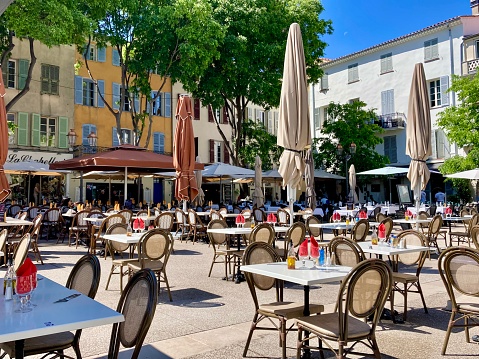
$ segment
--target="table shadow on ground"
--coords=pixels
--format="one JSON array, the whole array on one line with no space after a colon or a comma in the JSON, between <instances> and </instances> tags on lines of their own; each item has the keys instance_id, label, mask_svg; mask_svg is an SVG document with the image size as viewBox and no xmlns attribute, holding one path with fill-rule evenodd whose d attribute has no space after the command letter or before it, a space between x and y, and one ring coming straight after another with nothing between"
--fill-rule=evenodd
<instances>
[{"instance_id":1,"label":"table shadow on ground","mask_svg":"<svg viewBox=\"0 0 479 359\"><path fill-rule=\"evenodd\" d=\"M200 308L204 308L224 306L224 303L218 302L211 302L209 301L221 298L221 297L213 293L205 291L195 288L187 288L183 289L172 291L173 301L168 304L181 307Z\"/></svg>"}]
</instances>

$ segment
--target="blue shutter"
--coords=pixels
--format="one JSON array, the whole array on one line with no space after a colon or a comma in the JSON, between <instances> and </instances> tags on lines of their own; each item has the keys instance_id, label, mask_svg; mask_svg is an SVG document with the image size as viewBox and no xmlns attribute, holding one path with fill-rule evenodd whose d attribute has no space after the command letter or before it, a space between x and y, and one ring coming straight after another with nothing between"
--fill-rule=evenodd
<instances>
[{"instance_id":1,"label":"blue shutter","mask_svg":"<svg viewBox=\"0 0 479 359\"><path fill-rule=\"evenodd\" d=\"M443 76L441 77L440 78L440 91L441 105L448 106L449 104L449 94L447 91L449 87L449 77L447 76Z\"/></svg>"},{"instance_id":2,"label":"blue shutter","mask_svg":"<svg viewBox=\"0 0 479 359\"><path fill-rule=\"evenodd\" d=\"M112 86L112 91L113 95L112 102L112 108L118 110L120 105L120 84L116 83L113 83Z\"/></svg>"},{"instance_id":3,"label":"blue shutter","mask_svg":"<svg viewBox=\"0 0 479 359\"><path fill-rule=\"evenodd\" d=\"M83 78L80 76L75 76L75 104L83 104Z\"/></svg>"},{"instance_id":4,"label":"blue shutter","mask_svg":"<svg viewBox=\"0 0 479 359\"><path fill-rule=\"evenodd\" d=\"M120 66L120 57L117 49L112 49L112 64L115 66Z\"/></svg>"},{"instance_id":5,"label":"blue shutter","mask_svg":"<svg viewBox=\"0 0 479 359\"><path fill-rule=\"evenodd\" d=\"M96 127L96 126L90 124L83 124L82 127L82 145L84 146L88 146L88 140L87 136L91 133L92 129L93 126Z\"/></svg>"},{"instance_id":6,"label":"blue shutter","mask_svg":"<svg viewBox=\"0 0 479 359\"><path fill-rule=\"evenodd\" d=\"M164 97L164 95L161 91L160 94L157 99L155 105L156 110L157 108L156 115L161 116L163 116L163 105L162 101Z\"/></svg>"},{"instance_id":7,"label":"blue shutter","mask_svg":"<svg viewBox=\"0 0 479 359\"><path fill-rule=\"evenodd\" d=\"M165 112L164 116L167 117L171 117L171 94L170 92L166 92L165 94L164 92L165 100Z\"/></svg>"},{"instance_id":8,"label":"blue shutter","mask_svg":"<svg viewBox=\"0 0 479 359\"><path fill-rule=\"evenodd\" d=\"M97 61L100 62L105 62L106 60L106 49L102 47L103 48L97 48Z\"/></svg>"},{"instance_id":9,"label":"blue shutter","mask_svg":"<svg viewBox=\"0 0 479 359\"><path fill-rule=\"evenodd\" d=\"M159 132L159 152L160 154L164 154L165 141L165 137L164 133Z\"/></svg>"},{"instance_id":10,"label":"blue shutter","mask_svg":"<svg viewBox=\"0 0 479 359\"><path fill-rule=\"evenodd\" d=\"M160 153L160 133L158 132L154 132L153 135L153 152L156 153Z\"/></svg>"},{"instance_id":11,"label":"blue shutter","mask_svg":"<svg viewBox=\"0 0 479 359\"><path fill-rule=\"evenodd\" d=\"M115 147L120 145L117 134L117 129L118 128L114 127L112 129L112 146Z\"/></svg>"},{"instance_id":12,"label":"blue shutter","mask_svg":"<svg viewBox=\"0 0 479 359\"><path fill-rule=\"evenodd\" d=\"M105 92L104 91L104 81L102 80L98 80L97 82L98 86L97 97L97 106L103 108L104 106L104 102L101 97L100 94L104 96Z\"/></svg>"},{"instance_id":13,"label":"blue shutter","mask_svg":"<svg viewBox=\"0 0 479 359\"><path fill-rule=\"evenodd\" d=\"M140 103L139 94L135 94L134 97L134 111L138 113L140 112Z\"/></svg>"}]
</instances>

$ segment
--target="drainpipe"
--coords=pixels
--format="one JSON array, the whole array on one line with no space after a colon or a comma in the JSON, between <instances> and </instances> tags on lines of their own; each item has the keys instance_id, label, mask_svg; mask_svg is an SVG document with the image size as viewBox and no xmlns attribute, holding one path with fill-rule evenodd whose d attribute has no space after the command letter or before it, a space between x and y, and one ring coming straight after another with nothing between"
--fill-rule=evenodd
<instances>
[{"instance_id":1,"label":"drainpipe","mask_svg":"<svg viewBox=\"0 0 479 359\"><path fill-rule=\"evenodd\" d=\"M447 25L448 29L449 42L450 54L450 63L451 83L452 81L452 77L455 73L454 68L454 49L453 44L452 31L449 24ZM456 96L454 91L451 91L451 105L454 106L456 105ZM463 43L461 43L460 54L461 65L462 67L463 55ZM456 156L458 153L458 149L457 144L454 144L454 152Z\"/></svg>"}]
</instances>

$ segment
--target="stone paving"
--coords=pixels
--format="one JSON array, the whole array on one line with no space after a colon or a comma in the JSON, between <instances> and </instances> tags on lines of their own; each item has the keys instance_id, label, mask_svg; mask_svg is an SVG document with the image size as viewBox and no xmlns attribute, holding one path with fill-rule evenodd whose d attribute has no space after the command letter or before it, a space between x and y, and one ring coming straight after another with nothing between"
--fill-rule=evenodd
<instances>
[{"instance_id":1,"label":"stone paving","mask_svg":"<svg viewBox=\"0 0 479 359\"><path fill-rule=\"evenodd\" d=\"M214 267L211 278L207 276L214 250L206 244L176 241L174 254L170 258L167 269L173 299L171 303L162 287L155 316L139 358L241 358L254 310L253 303L246 283L235 284L231 281L222 280L223 267L220 263ZM440 353L449 315L444 309L448 298L437 270L437 256L433 255L431 260L427 259L421 275L421 280L430 314L425 314L418 295L411 294L408 299L409 306L407 323L395 324L387 320L380 321L377 331L378 344L384 358L443 358ZM45 265L38 265L39 273L51 279L64 284L73 265L87 250L83 247L70 247L65 244L56 244L52 241L41 241L40 246L45 261ZM111 326L84 329L81 340L81 350L84 358L106 358L111 334ZM281 352L277 332L263 332L257 331L254 335L247 357L262 358L280 358ZM120 295L118 275L113 277L108 292L105 287L110 267L110 258L101 258L102 276L96 300L115 309ZM475 343L466 343L463 331L451 334L447 354L447 358L465 358L479 355L479 346ZM311 288L311 300L324 304L327 310L333 310L339 284L333 283ZM285 299L303 301L303 288L298 285L286 284ZM295 358L296 332L288 334L288 358ZM273 293L261 294L261 301L273 300ZM397 311L402 309L401 295L396 295ZM129 349L121 352L121 358L129 358ZM479 333L478 328L471 330L471 335ZM3 277L5 268L1 268L0 273ZM316 352L312 357L319 357ZM67 353L73 356L73 351Z\"/></svg>"}]
</instances>

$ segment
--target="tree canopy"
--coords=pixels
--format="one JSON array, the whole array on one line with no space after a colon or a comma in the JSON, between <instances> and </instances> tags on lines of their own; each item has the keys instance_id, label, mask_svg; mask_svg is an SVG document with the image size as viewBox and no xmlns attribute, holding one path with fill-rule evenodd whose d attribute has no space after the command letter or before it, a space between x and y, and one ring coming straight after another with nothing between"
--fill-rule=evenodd
<instances>
[{"instance_id":1,"label":"tree canopy","mask_svg":"<svg viewBox=\"0 0 479 359\"><path fill-rule=\"evenodd\" d=\"M211 0L214 18L227 30L225 37L219 48L220 56L213 61L200 79L197 88L186 86L186 90L193 91L194 96L201 99L204 105L211 105L215 108L227 107L229 115L229 122L232 129L232 140L219 130L235 164L244 164L242 159L238 157L238 152L245 144L245 134L242 128L247 106L251 102L264 108L277 107L279 102L286 44L289 26L295 21L299 24L302 32L308 80L315 83L320 77L323 71L317 66L318 59L323 56L323 51L326 45L319 36L332 32L331 22L320 19L323 8L319 0Z\"/></svg>"},{"instance_id":2,"label":"tree canopy","mask_svg":"<svg viewBox=\"0 0 479 359\"><path fill-rule=\"evenodd\" d=\"M344 150L344 154L349 154L349 148L353 142L356 146L356 153L351 156L348 164L354 164L357 172L383 167L383 166L390 162L388 158L379 154L375 151L375 147L384 141L378 135L383 132L382 128L374 122L377 117L373 109L368 110L364 109L366 104L360 101L356 101L350 104L330 103L328 110L328 118L324 123L321 131L322 136L314 140L313 147L316 150L314 154L314 162L316 167L321 167L331 169L340 175L347 176L347 172L345 166L344 158L337 155L337 145L340 144Z\"/></svg>"}]
</instances>

